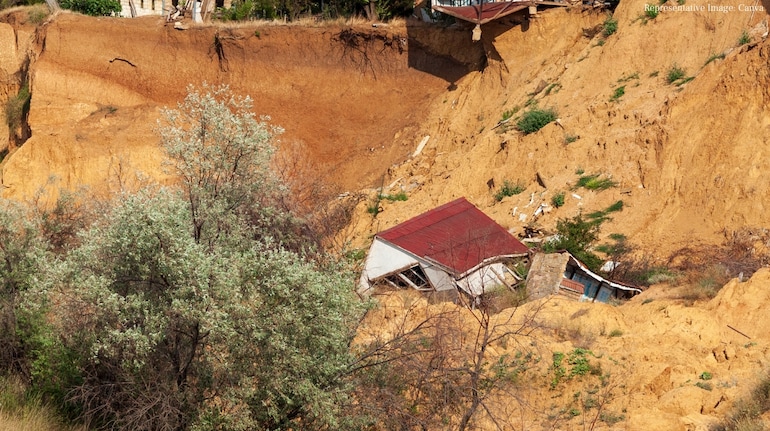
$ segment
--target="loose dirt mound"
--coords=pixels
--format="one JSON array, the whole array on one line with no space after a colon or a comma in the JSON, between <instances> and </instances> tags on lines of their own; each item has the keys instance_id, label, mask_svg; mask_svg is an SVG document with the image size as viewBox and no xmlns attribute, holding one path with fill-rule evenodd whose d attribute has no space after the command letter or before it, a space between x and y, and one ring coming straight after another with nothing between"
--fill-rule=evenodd
<instances>
[{"instance_id":1,"label":"loose dirt mound","mask_svg":"<svg viewBox=\"0 0 770 431\"><path fill-rule=\"evenodd\" d=\"M761 311L770 305L766 287L770 284L770 270L760 270L748 282L731 281L713 300L688 306L681 300L669 297L666 287L658 287L620 306L572 302L557 296L541 302L532 302L516 310L508 309L492 317L492 322L504 322L515 312L511 326L519 325L521 319L536 313L527 336L490 346L487 359L492 364L501 356L518 357L530 352L533 358L512 397L504 402L516 404L516 426L529 430L564 429L585 429L678 430L708 430L709 426L727 414L735 401L749 394L770 362L770 332ZM365 338L370 330L380 336L396 333L401 324L414 325L431 316L449 312L450 304L429 305L414 292L393 292L378 297L379 308L371 313L360 333ZM586 356L593 370L589 373L561 379L554 385L553 352L561 352L567 355L576 349L591 350ZM473 342L478 324L467 310L461 310L467 332L464 336L467 342ZM504 403L500 400L491 400L491 404ZM595 416L600 419L590 428ZM568 376L570 366L565 361Z\"/></svg>"}]
</instances>

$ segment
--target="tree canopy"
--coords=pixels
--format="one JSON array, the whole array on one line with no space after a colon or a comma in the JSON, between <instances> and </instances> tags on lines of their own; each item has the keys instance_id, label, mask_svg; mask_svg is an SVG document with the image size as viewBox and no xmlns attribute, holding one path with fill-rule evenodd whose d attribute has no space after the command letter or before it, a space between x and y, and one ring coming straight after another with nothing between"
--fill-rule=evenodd
<instances>
[{"instance_id":1,"label":"tree canopy","mask_svg":"<svg viewBox=\"0 0 770 431\"><path fill-rule=\"evenodd\" d=\"M348 348L364 306L353 291L352 274L332 259L313 259L284 245L302 243L290 221L294 218L273 204L283 191L273 177L270 167L274 138L281 130L255 118L250 99L235 97L227 87L192 88L177 110L167 110L159 131L172 173L179 175L179 187L149 187L136 193L124 193L102 207L90 224L78 226L77 241L48 241L45 232L54 232L55 212L37 218L9 205L0 207L0 219L10 221L0 229L3 253L9 266L0 268L5 326L20 328L31 325L26 349L18 338L3 365L25 357L32 383L70 408L71 412L97 428L146 430L231 429L317 429L342 429L346 422L339 410L348 402L349 382L345 373L352 361Z\"/></svg>"}]
</instances>

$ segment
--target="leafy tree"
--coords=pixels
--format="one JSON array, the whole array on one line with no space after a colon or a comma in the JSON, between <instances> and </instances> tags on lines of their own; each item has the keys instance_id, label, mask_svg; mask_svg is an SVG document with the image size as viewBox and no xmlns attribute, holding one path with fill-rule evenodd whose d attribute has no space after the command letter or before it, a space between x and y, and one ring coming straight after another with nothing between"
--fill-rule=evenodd
<instances>
[{"instance_id":1,"label":"leafy tree","mask_svg":"<svg viewBox=\"0 0 770 431\"><path fill-rule=\"evenodd\" d=\"M60 330L66 346L78 353L83 382L72 391L72 400L82 406L86 416L101 423L137 430L207 428L290 429L300 420L304 429L338 427L346 391L343 372L350 361L347 348L360 309L349 285L350 277L343 271L322 271L303 261L298 255L256 242L236 241L212 249L195 241L188 204L169 191L124 197L124 202L83 236L83 244L66 258L56 290L69 292L59 300L64 304Z\"/></svg>"},{"instance_id":2,"label":"leafy tree","mask_svg":"<svg viewBox=\"0 0 770 431\"><path fill-rule=\"evenodd\" d=\"M606 255L608 259L614 263L608 275L611 279L624 279L630 270L633 262L632 255L634 251L634 247L628 243L627 239L624 234L614 233L609 236L612 241L611 243L598 246L596 250Z\"/></svg>"},{"instance_id":3,"label":"leafy tree","mask_svg":"<svg viewBox=\"0 0 770 431\"><path fill-rule=\"evenodd\" d=\"M270 170L274 129L254 119L249 99L233 97L225 87L207 88L203 94L192 89L179 111L167 111L167 127L160 131L173 170L180 178L178 189L145 189L136 194L123 194L88 225L70 219L68 211L55 209L44 218L45 237L55 238L63 254L60 261L48 260L50 268L31 288L24 307L42 328L34 337L35 371L39 381L53 381L41 390L62 395L87 422L98 428L142 430L231 429L344 429L353 425L341 411L349 401L350 343L363 306L353 292L349 272L327 259L312 260L283 246L287 237L302 245L302 237L295 235L292 217L274 205L283 193ZM19 226L8 222L10 236ZM17 243L31 251L30 241ZM9 219L25 220L14 212ZM74 240L71 230L81 230Z\"/></svg>"},{"instance_id":4,"label":"leafy tree","mask_svg":"<svg viewBox=\"0 0 770 431\"><path fill-rule=\"evenodd\" d=\"M593 245L597 241L601 224L606 218L593 219L589 220L584 219L581 213L570 219L558 219L556 228L557 234L554 240L546 243L544 246L544 251L549 252L560 250L567 250L574 256L593 270L597 270L601 265L602 261L592 250Z\"/></svg>"},{"instance_id":5,"label":"leafy tree","mask_svg":"<svg viewBox=\"0 0 770 431\"><path fill-rule=\"evenodd\" d=\"M266 122L269 118L263 116L262 121L257 121L252 111L252 100L248 97L239 97L232 94L227 86L212 87L204 84L201 91L188 86L188 95L176 110L165 110L163 123L159 129L162 144L167 154L172 173L180 177L182 190L189 205L196 242L211 242L228 233L231 227L237 224L236 219L251 213L253 221L267 223L271 215L270 203L278 191L278 185L270 168L271 158L274 152L273 141L275 135L282 132L281 128L269 126Z\"/></svg>"},{"instance_id":6,"label":"leafy tree","mask_svg":"<svg viewBox=\"0 0 770 431\"><path fill-rule=\"evenodd\" d=\"M63 9L68 9L88 15L95 16L104 16L119 15L122 10L119 0L61 0L60 5Z\"/></svg>"},{"instance_id":7,"label":"leafy tree","mask_svg":"<svg viewBox=\"0 0 770 431\"><path fill-rule=\"evenodd\" d=\"M30 346L28 338L30 329L24 323L19 312L23 294L36 284L48 255L46 242L41 235L32 213L19 204L0 198L0 371L11 372L30 378Z\"/></svg>"}]
</instances>

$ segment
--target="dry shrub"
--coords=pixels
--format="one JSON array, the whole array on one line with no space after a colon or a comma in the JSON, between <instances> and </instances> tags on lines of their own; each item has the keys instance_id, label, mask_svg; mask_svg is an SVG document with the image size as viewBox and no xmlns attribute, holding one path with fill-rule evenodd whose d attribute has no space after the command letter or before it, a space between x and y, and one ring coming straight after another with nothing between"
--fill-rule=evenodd
<instances>
[{"instance_id":1,"label":"dry shrub","mask_svg":"<svg viewBox=\"0 0 770 431\"><path fill-rule=\"evenodd\" d=\"M31 395L21 378L13 376L0 377L0 431L34 430L39 431L66 431L85 430L85 427L66 426L51 407L42 402L40 397Z\"/></svg>"},{"instance_id":2,"label":"dry shrub","mask_svg":"<svg viewBox=\"0 0 770 431\"><path fill-rule=\"evenodd\" d=\"M304 226L303 236L318 245L322 245L334 252L343 252L346 245L345 237L340 238L337 234L350 223L356 205L362 197L348 194L341 195L336 187L328 183L312 160L307 155L308 151L302 142L285 143L274 157L273 167L278 176L288 190L281 198L281 207L301 220Z\"/></svg>"},{"instance_id":3,"label":"dry shrub","mask_svg":"<svg viewBox=\"0 0 770 431\"><path fill-rule=\"evenodd\" d=\"M700 244L682 248L671 255L668 262L668 266L683 275L685 281L689 286L683 290L681 298L691 302L713 298L730 279L737 277L747 279L756 271L770 262L770 230L759 228L749 228L745 227L735 231L723 231L725 239L720 246Z\"/></svg>"},{"instance_id":4,"label":"dry shrub","mask_svg":"<svg viewBox=\"0 0 770 431\"><path fill-rule=\"evenodd\" d=\"M487 307L490 314L496 314L506 309L518 307L528 301L528 293L526 289L522 287L511 290L505 286L500 286L498 287L487 291L483 298L483 306Z\"/></svg>"},{"instance_id":5,"label":"dry shrub","mask_svg":"<svg viewBox=\"0 0 770 431\"><path fill-rule=\"evenodd\" d=\"M590 329L574 321L579 317L586 314L588 310L582 309L574 313L568 318L563 319L553 328L555 336L561 341L570 341L574 347L587 350L591 350L597 338L596 334Z\"/></svg>"},{"instance_id":6,"label":"dry shrub","mask_svg":"<svg viewBox=\"0 0 770 431\"><path fill-rule=\"evenodd\" d=\"M770 375L764 374L748 396L737 401L732 408L731 412L721 421L711 426L709 431L764 431L768 429L761 417L770 410Z\"/></svg>"}]
</instances>

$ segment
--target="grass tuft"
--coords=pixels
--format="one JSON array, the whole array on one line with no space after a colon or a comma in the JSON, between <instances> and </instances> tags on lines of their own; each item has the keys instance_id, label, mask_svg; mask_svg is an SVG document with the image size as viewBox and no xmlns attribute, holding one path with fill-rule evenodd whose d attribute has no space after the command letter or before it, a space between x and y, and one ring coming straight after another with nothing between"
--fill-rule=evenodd
<instances>
[{"instance_id":1,"label":"grass tuft","mask_svg":"<svg viewBox=\"0 0 770 431\"><path fill-rule=\"evenodd\" d=\"M556 208L562 207L564 205L565 201L565 193L563 192L559 192L553 196L551 200L551 204Z\"/></svg>"},{"instance_id":2,"label":"grass tuft","mask_svg":"<svg viewBox=\"0 0 770 431\"><path fill-rule=\"evenodd\" d=\"M615 102L617 102L625 93L625 86L621 86L616 88L613 94L610 98L610 101Z\"/></svg>"},{"instance_id":3,"label":"grass tuft","mask_svg":"<svg viewBox=\"0 0 770 431\"><path fill-rule=\"evenodd\" d=\"M718 60L722 60L725 58L725 54L723 53L719 54L712 54L707 60L704 65L705 66L709 64L714 61Z\"/></svg>"},{"instance_id":4,"label":"grass tuft","mask_svg":"<svg viewBox=\"0 0 770 431\"><path fill-rule=\"evenodd\" d=\"M590 190L605 190L617 186L616 182L609 178L602 178L600 174L595 174L593 175L584 175L579 178L576 186L577 188L581 187Z\"/></svg>"},{"instance_id":5,"label":"grass tuft","mask_svg":"<svg viewBox=\"0 0 770 431\"><path fill-rule=\"evenodd\" d=\"M533 109L528 111L527 111L517 123L517 128L525 134L530 134L536 132L557 119L557 115L555 111L551 109Z\"/></svg>"},{"instance_id":6,"label":"grass tuft","mask_svg":"<svg viewBox=\"0 0 770 431\"><path fill-rule=\"evenodd\" d=\"M618 27L618 21L614 17L610 16L605 21L603 25L603 29L602 33L604 37L608 37L616 32Z\"/></svg>"},{"instance_id":7,"label":"grass tuft","mask_svg":"<svg viewBox=\"0 0 770 431\"><path fill-rule=\"evenodd\" d=\"M751 38L746 30L744 30L741 34L738 40L738 45L741 46L747 44L751 42Z\"/></svg>"},{"instance_id":8,"label":"grass tuft","mask_svg":"<svg viewBox=\"0 0 770 431\"><path fill-rule=\"evenodd\" d=\"M504 198L522 193L526 188L523 184L519 183L513 184L508 180L504 180L503 184L500 188L495 194L495 200L499 202Z\"/></svg>"},{"instance_id":9,"label":"grass tuft","mask_svg":"<svg viewBox=\"0 0 770 431\"><path fill-rule=\"evenodd\" d=\"M666 81L668 84L672 84L679 80L684 78L686 74L686 71L675 63L669 68L666 77Z\"/></svg>"}]
</instances>

